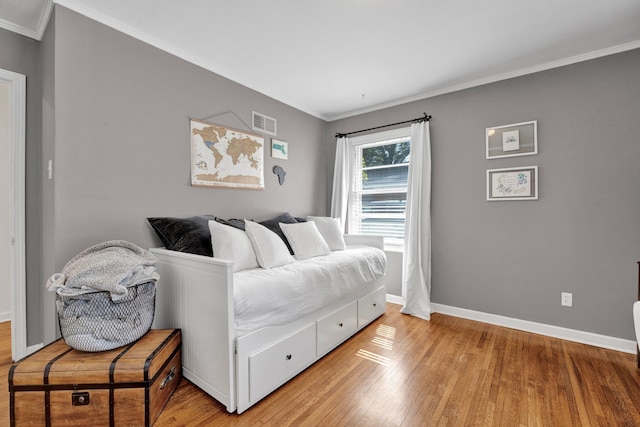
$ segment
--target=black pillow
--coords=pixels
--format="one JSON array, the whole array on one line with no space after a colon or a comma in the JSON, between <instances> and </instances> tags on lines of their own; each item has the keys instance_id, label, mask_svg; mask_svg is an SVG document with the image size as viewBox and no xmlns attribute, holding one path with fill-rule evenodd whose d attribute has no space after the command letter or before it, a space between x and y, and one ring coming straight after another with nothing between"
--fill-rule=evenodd
<instances>
[{"instance_id":1,"label":"black pillow","mask_svg":"<svg viewBox=\"0 0 640 427\"><path fill-rule=\"evenodd\" d=\"M293 224L298 223L294 217L288 213L284 213L271 219L260 222L259 223L277 234L283 240L287 247L291 255L293 255L293 251L290 245L280 227L278 223L282 223Z\"/></svg>"},{"instance_id":2,"label":"black pillow","mask_svg":"<svg viewBox=\"0 0 640 427\"><path fill-rule=\"evenodd\" d=\"M215 216L211 215L203 215L184 218L159 217L147 219L162 242L166 249L212 257L213 255L210 232L208 224L209 220L215 220Z\"/></svg>"},{"instance_id":3,"label":"black pillow","mask_svg":"<svg viewBox=\"0 0 640 427\"><path fill-rule=\"evenodd\" d=\"M240 219L232 218L227 220L217 217L216 216L216 221L222 224L226 225L245 231L245 221L244 219Z\"/></svg>"}]
</instances>

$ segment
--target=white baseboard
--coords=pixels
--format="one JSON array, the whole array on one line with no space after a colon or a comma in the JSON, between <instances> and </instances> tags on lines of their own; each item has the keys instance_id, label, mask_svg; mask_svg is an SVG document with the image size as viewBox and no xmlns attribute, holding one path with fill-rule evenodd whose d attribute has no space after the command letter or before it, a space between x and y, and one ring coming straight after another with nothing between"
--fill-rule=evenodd
<instances>
[{"instance_id":1,"label":"white baseboard","mask_svg":"<svg viewBox=\"0 0 640 427\"><path fill-rule=\"evenodd\" d=\"M7 311L9 312L0 312L0 323L6 322L7 321L11 321L12 316L10 315L12 314L11 311Z\"/></svg>"},{"instance_id":2,"label":"white baseboard","mask_svg":"<svg viewBox=\"0 0 640 427\"><path fill-rule=\"evenodd\" d=\"M390 303L401 305L404 305L404 300L402 297L390 294L387 294L386 297L386 301Z\"/></svg>"},{"instance_id":3,"label":"white baseboard","mask_svg":"<svg viewBox=\"0 0 640 427\"><path fill-rule=\"evenodd\" d=\"M26 354L27 355L29 355L44 347L45 346L41 343L33 345L27 347Z\"/></svg>"},{"instance_id":4,"label":"white baseboard","mask_svg":"<svg viewBox=\"0 0 640 427\"><path fill-rule=\"evenodd\" d=\"M440 304L432 303L432 308L434 312L486 323L566 340L618 351L632 354L636 354L637 342L629 340L561 327L513 318Z\"/></svg>"},{"instance_id":5,"label":"white baseboard","mask_svg":"<svg viewBox=\"0 0 640 427\"><path fill-rule=\"evenodd\" d=\"M566 328L492 314L461 308L436 303L432 303L432 308L433 312L439 313L509 328L566 340L632 354L636 354L638 344L634 341ZM387 302L395 304L404 305L404 298L395 295L387 294Z\"/></svg>"}]
</instances>

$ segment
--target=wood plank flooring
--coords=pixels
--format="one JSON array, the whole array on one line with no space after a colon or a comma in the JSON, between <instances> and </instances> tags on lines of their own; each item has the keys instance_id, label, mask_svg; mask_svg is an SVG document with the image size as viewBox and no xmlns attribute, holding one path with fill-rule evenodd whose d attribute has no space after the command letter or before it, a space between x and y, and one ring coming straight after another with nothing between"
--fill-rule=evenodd
<instances>
[{"instance_id":1,"label":"wood plank flooring","mask_svg":"<svg viewBox=\"0 0 640 427\"><path fill-rule=\"evenodd\" d=\"M241 415L227 413L224 407L186 380L181 383L155 424L156 427L225 425L232 426L472 426L640 426L640 369L636 369L634 355L622 353L434 313L430 322L399 313L399 306L389 303L386 314L321 360ZM0 324L1 376L6 385L10 347L6 347L5 324ZM0 393L0 425L8 421L8 394L5 386Z\"/></svg>"},{"instance_id":2,"label":"wood plank flooring","mask_svg":"<svg viewBox=\"0 0 640 427\"><path fill-rule=\"evenodd\" d=\"M5 426L9 425L9 403L8 380L8 372L12 364L11 341L11 322L2 322L0 325L0 426Z\"/></svg>"}]
</instances>

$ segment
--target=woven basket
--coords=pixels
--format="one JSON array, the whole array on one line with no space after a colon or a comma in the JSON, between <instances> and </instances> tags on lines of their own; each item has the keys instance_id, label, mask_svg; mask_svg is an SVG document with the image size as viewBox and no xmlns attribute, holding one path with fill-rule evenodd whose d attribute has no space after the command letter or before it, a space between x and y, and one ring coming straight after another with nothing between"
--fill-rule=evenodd
<instances>
[{"instance_id":1,"label":"woven basket","mask_svg":"<svg viewBox=\"0 0 640 427\"><path fill-rule=\"evenodd\" d=\"M116 302L112 300L109 292L94 292L72 297L56 295L56 302L59 325L62 337L69 346L75 349L88 352L106 351L129 344L139 339L150 329L154 318L156 289L154 280L128 288L128 294Z\"/></svg>"}]
</instances>

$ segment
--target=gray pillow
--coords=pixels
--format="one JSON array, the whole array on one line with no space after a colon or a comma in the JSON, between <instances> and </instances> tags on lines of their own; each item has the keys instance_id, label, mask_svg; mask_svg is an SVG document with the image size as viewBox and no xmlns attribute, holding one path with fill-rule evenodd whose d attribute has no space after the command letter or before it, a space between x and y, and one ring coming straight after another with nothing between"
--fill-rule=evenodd
<instances>
[{"instance_id":1,"label":"gray pillow","mask_svg":"<svg viewBox=\"0 0 640 427\"><path fill-rule=\"evenodd\" d=\"M216 216L216 221L219 223L233 227L244 231L245 229L245 220L243 219L238 219L234 218L228 219L227 220L217 217Z\"/></svg>"}]
</instances>

